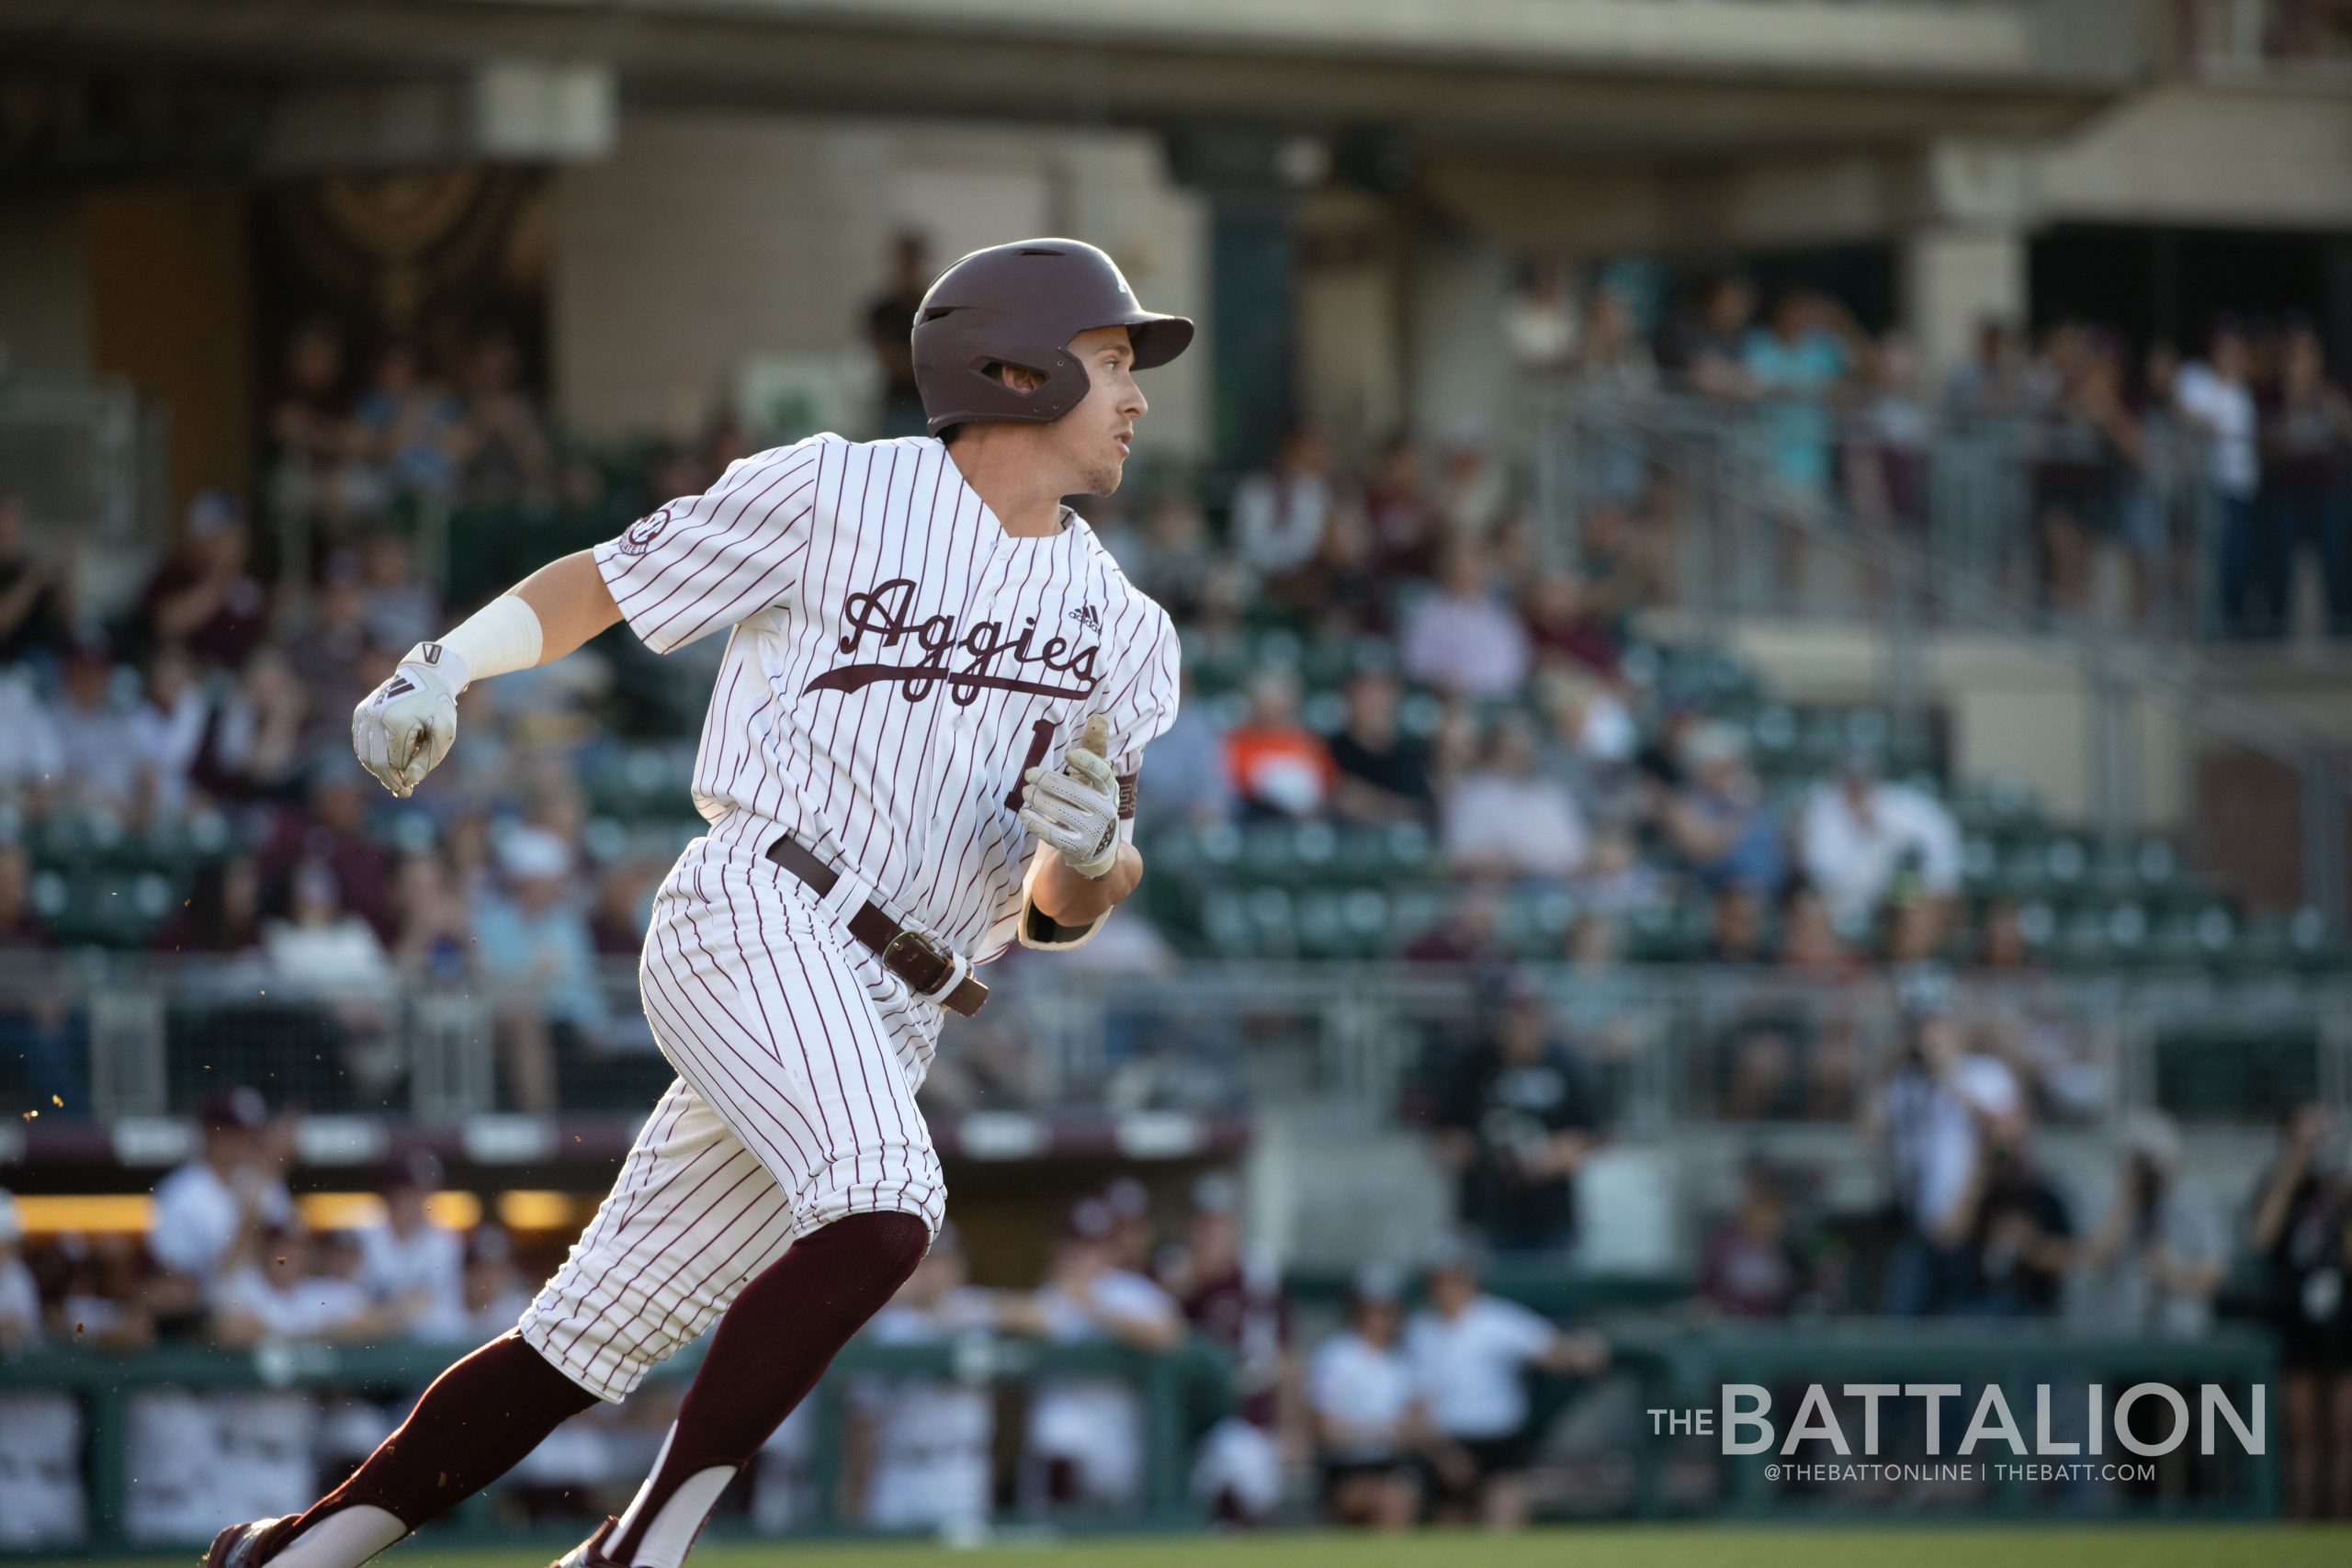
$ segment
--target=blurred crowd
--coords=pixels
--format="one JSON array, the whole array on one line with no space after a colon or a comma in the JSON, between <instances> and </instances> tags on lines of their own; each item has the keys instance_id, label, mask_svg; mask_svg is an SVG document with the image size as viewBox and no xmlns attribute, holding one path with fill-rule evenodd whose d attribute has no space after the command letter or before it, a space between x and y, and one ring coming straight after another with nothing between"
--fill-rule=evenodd
<instances>
[{"instance_id":1,"label":"blurred crowd","mask_svg":"<svg viewBox=\"0 0 2352 1568\"><path fill-rule=\"evenodd\" d=\"M1919 539L1942 558L1962 547L2005 587L2060 613L2086 610L2102 555L2121 563L2129 621L2158 630L2270 641L2292 631L2299 561L2311 560L2327 637L2352 636L2352 410L2311 321L2220 318L2199 343L2132 344L2098 321L2058 320L2030 334L2013 321L1985 321L1970 355L1935 385L1901 329L1871 333L1826 292L1783 287L1768 299L1741 273L1717 275L1645 334L1629 297L1603 280L1580 299L1561 273L1540 272L1510 321L1515 346L1527 369L1562 375L1613 405L1635 410L1672 394L1737 437L1758 502L1815 520L1833 517ZM1602 459L1587 487L1607 500L1639 489L1641 457L1632 451Z\"/></svg>"}]
</instances>

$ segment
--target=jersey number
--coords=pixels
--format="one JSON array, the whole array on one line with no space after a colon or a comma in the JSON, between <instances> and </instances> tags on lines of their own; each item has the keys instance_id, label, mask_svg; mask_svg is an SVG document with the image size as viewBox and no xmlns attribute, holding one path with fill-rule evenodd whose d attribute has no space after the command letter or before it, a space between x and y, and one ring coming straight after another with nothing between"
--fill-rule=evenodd
<instances>
[{"instance_id":1,"label":"jersey number","mask_svg":"<svg viewBox=\"0 0 2352 1568\"><path fill-rule=\"evenodd\" d=\"M1018 811L1022 807L1025 775L1030 770L1042 764L1051 746L1056 726L1052 719L1039 719L1033 725L1033 738L1024 761L1016 774L1004 804L1008 809Z\"/></svg>"}]
</instances>

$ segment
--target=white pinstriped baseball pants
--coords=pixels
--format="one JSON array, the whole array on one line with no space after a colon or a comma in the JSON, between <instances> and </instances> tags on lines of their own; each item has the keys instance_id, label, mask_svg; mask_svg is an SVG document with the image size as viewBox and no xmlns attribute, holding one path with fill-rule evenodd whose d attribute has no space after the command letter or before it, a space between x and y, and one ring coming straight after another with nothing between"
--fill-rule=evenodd
<instances>
[{"instance_id":1,"label":"white pinstriped baseball pants","mask_svg":"<svg viewBox=\"0 0 2352 1568\"><path fill-rule=\"evenodd\" d=\"M853 1213L901 1212L922 1217L935 1236L944 1216L944 1189L939 1163L916 1100L942 1017L835 922L795 877L743 849L723 849L706 837L690 845L657 895L639 973L647 1020L678 1077L640 1132L610 1195L519 1324L525 1340L588 1391L607 1401L622 1400L654 1365L699 1336L795 1238Z\"/></svg>"}]
</instances>

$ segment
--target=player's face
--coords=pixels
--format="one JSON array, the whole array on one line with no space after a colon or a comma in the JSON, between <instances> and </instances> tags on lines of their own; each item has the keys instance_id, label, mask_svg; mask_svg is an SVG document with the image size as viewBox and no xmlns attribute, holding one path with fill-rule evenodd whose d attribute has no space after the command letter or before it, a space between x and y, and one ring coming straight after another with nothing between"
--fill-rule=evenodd
<instances>
[{"instance_id":1,"label":"player's face","mask_svg":"<svg viewBox=\"0 0 2352 1568\"><path fill-rule=\"evenodd\" d=\"M1079 480L1069 493L1109 494L1118 488L1136 423L1148 408L1133 375L1133 351L1126 329L1115 326L1088 330L1073 338L1067 347L1089 371L1091 392L1067 415L1047 428L1055 437L1055 446Z\"/></svg>"}]
</instances>

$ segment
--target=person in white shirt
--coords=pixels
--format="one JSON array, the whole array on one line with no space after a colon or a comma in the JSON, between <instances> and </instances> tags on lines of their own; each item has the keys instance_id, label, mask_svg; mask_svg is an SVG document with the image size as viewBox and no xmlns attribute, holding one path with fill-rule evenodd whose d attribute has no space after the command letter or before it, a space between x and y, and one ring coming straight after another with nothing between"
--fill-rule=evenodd
<instances>
[{"instance_id":1,"label":"person in white shirt","mask_svg":"<svg viewBox=\"0 0 2352 1568\"><path fill-rule=\"evenodd\" d=\"M146 666L141 701L128 718L129 732L146 792L145 806L157 818L171 820L187 811L189 794L188 778L203 745L211 710L186 650L167 643L153 651Z\"/></svg>"},{"instance_id":2,"label":"person in white shirt","mask_svg":"<svg viewBox=\"0 0 2352 1568\"><path fill-rule=\"evenodd\" d=\"M1300 426L1286 434L1274 469L1249 474L1237 487L1230 510L1233 545L1244 562L1263 578L1283 578L1306 567L1320 549L1334 503L1329 449L1319 434L1310 426Z\"/></svg>"},{"instance_id":3,"label":"person in white shirt","mask_svg":"<svg viewBox=\"0 0 2352 1568\"><path fill-rule=\"evenodd\" d=\"M930 1377L873 1377L860 1379L849 1392L852 1492L861 1497L864 1522L881 1531L931 1531L951 1540L971 1541L986 1530L993 1497L994 1392L986 1381L963 1382ZM993 1333L1001 1312L991 1293L970 1287L960 1236L949 1224L898 1295L872 1319L864 1333L872 1342L886 1345L935 1345Z\"/></svg>"},{"instance_id":4,"label":"person in white shirt","mask_svg":"<svg viewBox=\"0 0 2352 1568\"><path fill-rule=\"evenodd\" d=\"M239 1345L268 1340L366 1341L400 1328L404 1317L395 1309L377 1307L357 1277L357 1261L346 1247L314 1238L297 1224L256 1231L249 1243L242 1241L223 1265L215 1300L214 1336L223 1344Z\"/></svg>"},{"instance_id":5,"label":"person in white shirt","mask_svg":"<svg viewBox=\"0 0 2352 1568\"><path fill-rule=\"evenodd\" d=\"M1530 1370L1581 1374L1598 1371L1609 1362L1607 1342L1590 1332L1566 1332L1523 1306L1487 1294L1481 1285L1483 1259L1475 1243L1450 1235L1432 1249L1428 1260L1426 1306L1406 1325L1404 1345L1419 1396L1440 1439L1435 1514L1442 1519L1477 1519L1494 1530L1523 1528L1528 1514L1522 1476L1533 1439L1525 1377Z\"/></svg>"},{"instance_id":6,"label":"person in white shirt","mask_svg":"<svg viewBox=\"0 0 2352 1568\"><path fill-rule=\"evenodd\" d=\"M1348 1305L1348 1328L1319 1345L1309 1362L1304 1393L1312 1420L1325 1511L1336 1524L1398 1532L1413 1525L1420 1505L1418 1461L1430 1444L1430 1434L1411 1364L1401 1345L1403 1313L1397 1279L1390 1269L1365 1269L1353 1283Z\"/></svg>"},{"instance_id":7,"label":"person in white shirt","mask_svg":"<svg viewBox=\"0 0 2352 1568\"><path fill-rule=\"evenodd\" d=\"M2256 406L2250 383L2251 346L2234 322L2222 321L2212 330L2207 359L2183 365L2174 381L2174 405L2200 443L2191 460L2217 505L2221 523L2219 573L2222 630L2235 637L2276 637L2284 631L2291 544L2267 539L2256 503L2260 481Z\"/></svg>"},{"instance_id":8,"label":"person in white shirt","mask_svg":"<svg viewBox=\"0 0 2352 1568\"><path fill-rule=\"evenodd\" d=\"M1908 998L1905 1048L1869 1111L1868 1129L1886 1145L1895 1198L1908 1229L1888 1265L1883 1312L1895 1316L1930 1315L1954 1308L1972 1286L1973 1256L1967 1245L1992 1140L2011 1134L2023 1123L2024 1098L2012 1072L1999 1058L1968 1050L1962 1026L1938 997Z\"/></svg>"},{"instance_id":9,"label":"person in white shirt","mask_svg":"<svg viewBox=\"0 0 2352 1568\"><path fill-rule=\"evenodd\" d=\"M162 1267L209 1289L241 1232L289 1224L295 1215L291 1197L277 1171L270 1144L270 1118L259 1093L248 1087L216 1093L205 1103L203 1155L168 1175L155 1190L148 1249Z\"/></svg>"},{"instance_id":10,"label":"person in white shirt","mask_svg":"<svg viewBox=\"0 0 2352 1568\"><path fill-rule=\"evenodd\" d=\"M1476 702L1510 698L1525 685L1531 668L1530 644L1523 623L1498 593L1486 552L1463 542L1448 552L1442 566L1440 590L1421 598L1406 615L1400 637L1400 660L1406 674L1418 682Z\"/></svg>"},{"instance_id":11,"label":"person in white shirt","mask_svg":"<svg viewBox=\"0 0 2352 1568\"><path fill-rule=\"evenodd\" d=\"M426 1204L444 1179L440 1161L429 1151L417 1148L387 1170L379 1190L385 1205L385 1218L356 1232L363 1283L376 1305L393 1310L407 1321L411 1337L430 1342L457 1342L468 1338L469 1325L465 1298L465 1238L457 1231L434 1221Z\"/></svg>"},{"instance_id":12,"label":"person in white shirt","mask_svg":"<svg viewBox=\"0 0 2352 1568\"><path fill-rule=\"evenodd\" d=\"M1799 829L1799 857L1805 877L1821 892L1839 926L1850 930L1868 923L1908 864L1917 878L1917 893L1942 904L1959 892L1962 844L1957 821L1944 806L1919 790L1879 779L1873 758L1858 751L1846 758L1836 777L1816 787L1805 802Z\"/></svg>"},{"instance_id":13,"label":"person in white shirt","mask_svg":"<svg viewBox=\"0 0 2352 1568\"><path fill-rule=\"evenodd\" d=\"M1117 1506L1131 1503L1140 1493L1143 1467L1143 1409L1139 1393L1129 1381L1113 1376L1047 1378L1037 1384L1029 1413L1023 1483L1033 1503L1055 1506ZM1100 1199L1087 1199L1074 1208L1068 1235L1046 1285L1030 1303L1007 1314L1006 1325L1061 1343L1115 1343L1148 1351L1170 1351L1182 1343L1186 1331L1179 1306L1157 1283L1116 1265L1114 1217Z\"/></svg>"},{"instance_id":14,"label":"person in white shirt","mask_svg":"<svg viewBox=\"0 0 2352 1568\"><path fill-rule=\"evenodd\" d=\"M1464 773L1446 794L1442 818L1442 843L1448 862L1458 873L1558 881L1573 875L1586 862L1589 840L1583 815L1566 783L1543 772L1540 744L1528 719L1513 713L1497 721L1485 766Z\"/></svg>"},{"instance_id":15,"label":"person in white shirt","mask_svg":"<svg viewBox=\"0 0 2352 1568\"><path fill-rule=\"evenodd\" d=\"M0 1393L0 1547L63 1547L82 1540L85 1525L80 1460L83 1436L80 1405L76 1396L54 1390ZM36 1281L18 1253L24 1229L13 1195L0 1189L0 1359L39 1345L41 1335L40 1304Z\"/></svg>"}]
</instances>

